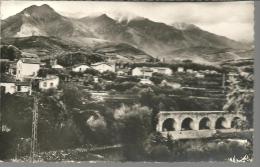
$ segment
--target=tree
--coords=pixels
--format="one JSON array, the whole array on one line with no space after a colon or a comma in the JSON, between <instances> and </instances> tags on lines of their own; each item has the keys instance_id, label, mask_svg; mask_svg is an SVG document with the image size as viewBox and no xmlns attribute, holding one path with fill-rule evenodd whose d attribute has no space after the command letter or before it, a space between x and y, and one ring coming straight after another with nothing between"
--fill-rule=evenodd
<instances>
[{"instance_id":1,"label":"tree","mask_svg":"<svg viewBox=\"0 0 260 167\"><path fill-rule=\"evenodd\" d=\"M244 130L249 128L249 124L248 121L243 120L239 119L235 119L237 120L234 120L233 124L234 128Z\"/></svg>"},{"instance_id":2,"label":"tree","mask_svg":"<svg viewBox=\"0 0 260 167\"><path fill-rule=\"evenodd\" d=\"M151 116L152 112L147 107L143 107L139 105L134 105L130 107L126 106L121 106L117 111L116 109L115 113L114 117L118 123L121 140L121 141L123 145L123 151L124 155L127 159L131 161L142 160L144 159L145 153L144 142L152 130L151 120Z\"/></svg>"},{"instance_id":3,"label":"tree","mask_svg":"<svg viewBox=\"0 0 260 167\"><path fill-rule=\"evenodd\" d=\"M1 45L0 52L0 58L3 59L8 59L12 61L20 57L21 55L21 51L17 48L11 45L7 46L8 45L3 45L2 47Z\"/></svg>"},{"instance_id":4,"label":"tree","mask_svg":"<svg viewBox=\"0 0 260 167\"><path fill-rule=\"evenodd\" d=\"M155 73L154 73L152 77L150 79L153 83L158 84L159 84L166 78L163 74Z\"/></svg>"},{"instance_id":5,"label":"tree","mask_svg":"<svg viewBox=\"0 0 260 167\"><path fill-rule=\"evenodd\" d=\"M164 161L168 161L170 157L171 153L168 148L167 146L163 145L157 145L153 147L151 152L150 155L151 159L154 161L159 161L163 162Z\"/></svg>"},{"instance_id":6,"label":"tree","mask_svg":"<svg viewBox=\"0 0 260 167\"><path fill-rule=\"evenodd\" d=\"M62 97L63 100L67 107L68 106L70 108L75 108L73 107L79 108L77 107L81 106L82 102L81 103L83 95L81 91L78 88L71 85L67 85L63 87L63 91L64 93Z\"/></svg>"},{"instance_id":7,"label":"tree","mask_svg":"<svg viewBox=\"0 0 260 167\"><path fill-rule=\"evenodd\" d=\"M62 55L58 56L58 64L59 64L66 67L71 66L82 63L89 64L98 62L103 61L103 57L101 55L93 53L90 53L86 51L78 51L76 52L69 52Z\"/></svg>"},{"instance_id":8,"label":"tree","mask_svg":"<svg viewBox=\"0 0 260 167\"><path fill-rule=\"evenodd\" d=\"M98 76L100 73L100 72L94 69L90 68L89 68L85 70L84 73L85 74L89 74L94 76Z\"/></svg>"},{"instance_id":9,"label":"tree","mask_svg":"<svg viewBox=\"0 0 260 167\"><path fill-rule=\"evenodd\" d=\"M250 82L254 82L249 79L244 77L243 77L240 75L235 78L234 77L229 79L230 83L229 88L228 86L227 100L226 104L223 106L223 110L230 112L240 112L242 111L245 115L250 124L250 127L254 126L253 125L253 108L254 94L252 90L253 90L253 86ZM243 91L240 90L245 90Z\"/></svg>"},{"instance_id":10,"label":"tree","mask_svg":"<svg viewBox=\"0 0 260 167\"><path fill-rule=\"evenodd\" d=\"M106 71L102 73L101 76L103 79L107 80L111 80L111 81L115 80L117 75L116 74L116 73L110 71Z\"/></svg>"},{"instance_id":11,"label":"tree","mask_svg":"<svg viewBox=\"0 0 260 167\"><path fill-rule=\"evenodd\" d=\"M52 75L56 75L60 76L66 72L62 69L55 69L43 68L38 71L38 76L41 77L45 77L49 74Z\"/></svg>"},{"instance_id":12,"label":"tree","mask_svg":"<svg viewBox=\"0 0 260 167\"><path fill-rule=\"evenodd\" d=\"M0 73L4 73L7 72L9 65L9 63L7 62L0 62Z\"/></svg>"},{"instance_id":13,"label":"tree","mask_svg":"<svg viewBox=\"0 0 260 167\"><path fill-rule=\"evenodd\" d=\"M192 63L192 60L187 59L185 60L181 61L184 63Z\"/></svg>"},{"instance_id":14,"label":"tree","mask_svg":"<svg viewBox=\"0 0 260 167\"><path fill-rule=\"evenodd\" d=\"M136 76L127 76L125 77L117 77L115 81L116 82L120 83L128 81L126 82L138 82L141 80Z\"/></svg>"}]
</instances>

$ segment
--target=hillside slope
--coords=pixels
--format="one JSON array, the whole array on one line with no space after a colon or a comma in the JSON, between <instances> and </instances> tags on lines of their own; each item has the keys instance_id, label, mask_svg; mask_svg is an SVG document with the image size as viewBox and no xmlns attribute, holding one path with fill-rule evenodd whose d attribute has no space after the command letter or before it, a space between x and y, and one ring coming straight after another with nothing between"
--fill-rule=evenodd
<instances>
[{"instance_id":1,"label":"hillside slope","mask_svg":"<svg viewBox=\"0 0 260 167\"><path fill-rule=\"evenodd\" d=\"M2 39L2 45L12 45L16 47L22 51L36 54L42 59L48 59L65 55L69 54L74 55L98 55L106 59L110 59L117 56L118 61L129 61L143 59L139 61L147 61L153 58L141 50L127 44L114 43L110 42L104 43L101 45L89 47L83 44L80 44L71 40L67 40L55 37L37 36L29 36L31 37L10 38L6 38Z\"/></svg>"}]
</instances>

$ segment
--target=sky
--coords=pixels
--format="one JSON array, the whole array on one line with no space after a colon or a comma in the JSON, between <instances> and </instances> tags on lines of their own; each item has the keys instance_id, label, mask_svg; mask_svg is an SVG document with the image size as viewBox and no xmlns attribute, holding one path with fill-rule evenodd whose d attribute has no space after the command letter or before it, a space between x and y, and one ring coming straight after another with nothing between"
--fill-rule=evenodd
<instances>
[{"instance_id":1,"label":"sky","mask_svg":"<svg viewBox=\"0 0 260 167\"><path fill-rule=\"evenodd\" d=\"M1 19L4 19L15 14L32 5L38 5L47 4L53 8L56 11L64 16L77 18L102 14L104 13L113 18L119 18L123 16L125 17L132 18L138 16L147 18L151 20L168 24L172 24L176 22L182 22L194 24L207 31L239 41L252 42L254 38L254 2L247 1L229 2L188 2L122 2L74 1L14 1L11 0L7 1L1 1Z\"/></svg>"}]
</instances>

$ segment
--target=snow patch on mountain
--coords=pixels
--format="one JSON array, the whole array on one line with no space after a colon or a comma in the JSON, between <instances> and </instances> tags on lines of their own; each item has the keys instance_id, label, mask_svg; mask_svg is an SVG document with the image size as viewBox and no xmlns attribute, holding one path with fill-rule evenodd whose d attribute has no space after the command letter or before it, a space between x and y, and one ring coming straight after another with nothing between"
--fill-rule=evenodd
<instances>
[{"instance_id":1,"label":"snow patch on mountain","mask_svg":"<svg viewBox=\"0 0 260 167\"><path fill-rule=\"evenodd\" d=\"M26 17L30 17L30 14L28 13L24 13L25 18Z\"/></svg>"},{"instance_id":2,"label":"snow patch on mountain","mask_svg":"<svg viewBox=\"0 0 260 167\"><path fill-rule=\"evenodd\" d=\"M181 30L194 29L200 29L198 27L192 24L185 23L181 22L175 22L177 23L173 23L172 26L177 29Z\"/></svg>"},{"instance_id":3,"label":"snow patch on mountain","mask_svg":"<svg viewBox=\"0 0 260 167\"><path fill-rule=\"evenodd\" d=\"M16 32L18 33L14 36L16 37L20 37L35 36L46 36L46 34L44 33L38 28L30 24L25 23L25 24L22 25L19 32Z\"/></svg>"},{"instance_id":4,"label":"snow patch on mountain","mask_svg":"<svg viewBox=\"0 0 260 167\"><path fill-rule=\"evenodd\" d=\"M119 12L113 16L110 16L119 23L126 23L126 24L133 20L141 20L145 19L145 18L138 16L132 13L128 13L124 12L125 13Z\"/></svg>"}]
</instances>

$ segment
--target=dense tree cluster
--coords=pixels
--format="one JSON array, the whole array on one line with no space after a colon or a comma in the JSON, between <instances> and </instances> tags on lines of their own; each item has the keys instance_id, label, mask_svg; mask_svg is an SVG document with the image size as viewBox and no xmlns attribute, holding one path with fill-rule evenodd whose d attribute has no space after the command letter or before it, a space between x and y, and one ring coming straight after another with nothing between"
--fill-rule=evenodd
<instances>
[{"instance_id":1,"label":"dense tree cluster","mask_svg":"<svg viewBox=\"0 0 260 167\"><path fill-rule=\"evenodd\" d=\"M21 51L17 48L14 46L10 45L6 46L8 45L1 45L0 48L0 59L8 59L12 61L20 57L21 55Z\"/></svg>"},{"instance_id":2,"label":"dense tree cluster","mask_svg":"<svg viewBox=\"0 0 260 167\"><path fill-rule=\"evenodd\" d=\"M101 55L93 53L89 53L78 51L80 52L74 52L63 54L59 56L58 55L57 61L58 59L58 64L59 64L66 67L72 66L74 65L83 63L88 64L94 63L102 61L104 61L104 59Z\"/></svg>"}]
</instances>

